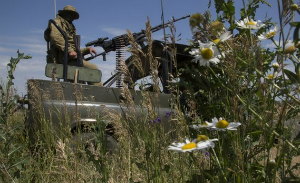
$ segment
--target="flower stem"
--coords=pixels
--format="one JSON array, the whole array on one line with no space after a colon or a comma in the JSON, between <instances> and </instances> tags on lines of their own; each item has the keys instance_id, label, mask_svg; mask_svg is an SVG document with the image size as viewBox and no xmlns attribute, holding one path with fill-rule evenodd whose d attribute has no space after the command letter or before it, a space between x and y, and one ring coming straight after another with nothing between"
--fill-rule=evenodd
<instances>
[{"instance_id":1,"label":"flower stem","mask_svg":"<svg viewBox=\"0 0 300 183\"><path fill-rule=\"evenodd\" d=\"M219 166L220 169L223 176L226 181L227 182L228 182L226 178L225 174L222 167L221 166L221 165L217 156L213 148L212 149L213 153L218 166Z\"/></svg>"}]
</instances>

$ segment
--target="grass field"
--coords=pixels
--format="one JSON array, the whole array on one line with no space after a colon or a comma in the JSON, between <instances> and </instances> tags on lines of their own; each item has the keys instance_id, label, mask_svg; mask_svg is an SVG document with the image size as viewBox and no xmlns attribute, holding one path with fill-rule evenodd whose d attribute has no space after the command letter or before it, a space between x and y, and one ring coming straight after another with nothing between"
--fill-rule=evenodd
<instances>
[{"instance_id":1,"label":"grass field","mask_svg":"<svg viewBox=\"0 0 300 183\"><path fill-rule=\"evenodd\" d=\"M230 10L235 6L231 1L215 0L216 12L222 12L217 20L211 20L209 12L193 14L190 18L190 28L194 35L187 51L194 59L179 66L176 56L175 37L169 37L169 49L175 61L175 74L170 75L170 89L172 96L171 105L172 113L166 113L163 123L157 117L158 103L153 102L160 92L158 84L159 63L152 53L150 45L146 53L136 44L130 31L127 32L131 42L130 52L134 55L137 69L141 68L141 54L150 62L150 76L154 88L151 99L148 91L142 90L143 99L140 105L135 107L128 88L124 85L122 89L129 115L125 118L120 114L109 111L99 116L96 125L89 127L98 129L93 133L94 141L90 143L80 136L74 137L68 125L62 125L59 131L52 126L52 121L45 118L41 108L33 108L41 111L38 120L41 126L35 131L28 131L25 125L27 108L19 109L13 83L13 74L19 61L31 57L18 52L18 57L12 58L8 66L8 76L0 88L0 182L192 182L236 182L240 183L271 182L300 182L300 139L299 135L300 87L299 37L298 33L300 25L284 16L288 14L292 16L299 13L298 6L291 1L278 1L281 20L281 25L267 20L255 21L255 14L261 4L269 4L261 0L255 0L245 5L240 21L234 21L235 12ZM109 120L114 131L113 137L118 143L116 148L112 149L108 146L104 120ZM261 45L266 38L274 42L275 49L266 48ZM148 44L151 45L150 20L146 28ZM146 109L138 115L135 111L137 107ZM293 65L294 70L287 69L287 64ZM290 29L290 33L283 31L283 26ZM162 128L167 122L171 129ZM124 65L123 70L126 75L128 70ZM63 113L59 116L75 115ZM283 25L284 20L292 23ZM171 32L175 32L175 28L171 26ZM65 119L64 124L70 124ZM288 41L292 37L294 42Z\"/></svg>"}]
</instances>

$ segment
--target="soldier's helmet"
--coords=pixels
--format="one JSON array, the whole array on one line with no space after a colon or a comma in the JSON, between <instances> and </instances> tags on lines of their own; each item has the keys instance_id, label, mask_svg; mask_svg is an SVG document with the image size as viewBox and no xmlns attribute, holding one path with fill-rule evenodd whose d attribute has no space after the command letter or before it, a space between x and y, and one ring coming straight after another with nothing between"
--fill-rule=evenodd
<instances>
[{"instance_id":1,"label":"soldier's helmet","mask_svg":"<svg viewBox=\"0 0 300 183\"><path fill-rule=\"evenodd\" d=\"M79 19L79 14L76 10L75 7L71 6L72 5L68 5L64 7L63 10L59 10L58 13L60 15L66 14L67 13L71 13L73 15L74 19Z\"/></svg>"}]
</instances>

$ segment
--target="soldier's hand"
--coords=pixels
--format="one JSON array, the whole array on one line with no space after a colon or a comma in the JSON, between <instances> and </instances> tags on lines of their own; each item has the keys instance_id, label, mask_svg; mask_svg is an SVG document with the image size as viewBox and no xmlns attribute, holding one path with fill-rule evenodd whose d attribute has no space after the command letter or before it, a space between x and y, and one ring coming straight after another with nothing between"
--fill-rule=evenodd
<instances>
[{"instance_id":1,"label":"soldier's hand","mask_svg":"<svg viewBox=\"0 0 300 183\"><path fill-rule=\"evenodd\" d=\"M70 53L69 51L69 57L72 59L77 59L77 53L75 51L71 51Z\"/></svg>"},{"instance_id":2,"label":"soldier's hand","mask_svg":"<svg viewBox=\"0 0 300 183\"><path fill-rule=\"evenodd\" d=\"M89 47L89 51L91 55L94 55L92 54L97 55L97 51L94 49L95 48Z\"/></svg>"}]
</instances>

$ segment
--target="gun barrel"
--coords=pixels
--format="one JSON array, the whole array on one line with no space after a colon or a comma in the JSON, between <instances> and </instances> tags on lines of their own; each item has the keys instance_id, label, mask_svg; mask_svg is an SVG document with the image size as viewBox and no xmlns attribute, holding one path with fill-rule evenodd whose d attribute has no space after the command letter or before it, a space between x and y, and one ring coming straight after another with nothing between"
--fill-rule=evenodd
<instances>
[{"instance_id":1,"label":"gun barrel","mask_svg":"<svg viewBox=\"0 0 300 183\"><path fill-rule=\"evenodd\" d=\"M187 18L191 16L189 15L187 15L180 18L176 19L173 19L173 23L174 22Z\"/></svg>"},{"instance_id":2,"label":"gun barrel","mask_svg":"<svg viewBox=\"0 0 300 183\"><path fill-rule=\"evenodd\" d=\"M88 47L97 43L98 41L99 40L96 40L89 42L84 45L87 47Z\"/></svg>"},{"instance_id":3,"label":"gun barrel","mask_svg":"<svg viewBox=\"0 0 300 183\"><path fill-rule=\"evenodd\" d=\"M152 28L151 29L152 32L155 32L169 26L171 23L169 22L168 23L162 24L161 24ZM187 16L180 17L182 18L174 19L174 17L172 18L172 22L176 22L183 19L190 17L190 15L185 15Z\"/></svg>"},{"instance_id":4,"label":"gun barrel","mask_svg":"<svg viewBox=\"0 0 300 183\"><path fill-rule=\"evenodd\" d=\"M86 43L85 46L88 47L93 45L98 44L102 42L103 42L103 41L108 39L108 37L104 37L106 38L99 38L96 40Z\"/></svg>"},{"instance_id":5,"label":"gun barrel","mask_svg":"<svg viewBox=\"0 0 300 183\"><path fill-rule=\"evenodd\" d=\"M117 46L117 41L118 43L121 39L122 41L124 46L128 46L130 44L128 39L128 35L127 34L123 34L113 38L108 41L104 41L108 39L108 37L103 38L99 38L96 40L86 43L86 47L91 46L98 46L102 47L105 51L107 53L111 51L115 51ZM170 22L174 22L190 17L190 15L187 15L177 19L172 18L172 21L164 24L161 24L151 28L150 32L155 32L160 30L170 25L172 23ZM142 32L133 33L133 37L134 36L136 42L142 43L144 38L146 37L145 32L146 34L145 30L140 31Z\"/></svg>"}]
</instances>

